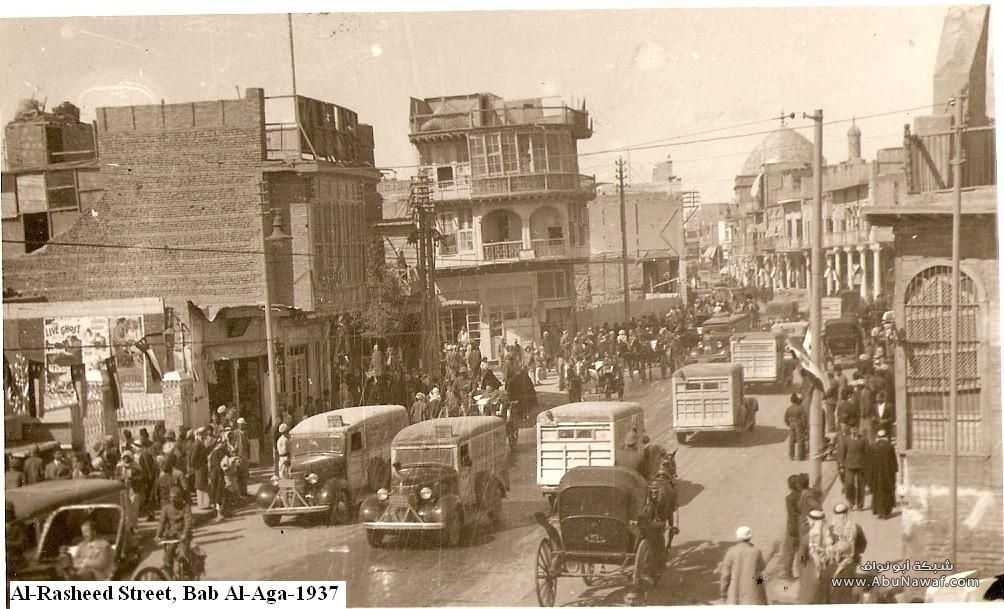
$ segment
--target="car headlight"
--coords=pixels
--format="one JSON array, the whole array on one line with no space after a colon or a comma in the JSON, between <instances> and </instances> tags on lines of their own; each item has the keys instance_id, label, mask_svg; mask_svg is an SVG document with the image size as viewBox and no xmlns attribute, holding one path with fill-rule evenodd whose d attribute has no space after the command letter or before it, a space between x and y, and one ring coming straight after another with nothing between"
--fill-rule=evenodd
<instances>
[{"instance_id":1,"label":"car headlight","mask_svg":"<svg viewBox=\"0 0 1004 609\"><path fill-rule=\"evenodd\" d=\"M717 343L717 347L720 349L724 347L724 345L722 341L718 341Z\"/></svg>"},{"instance_id":2,"label":"car headlight","mask_svg":"<svg viewBox=\"0 0 1004 609\"><path fill-rule=\"evenodd\" d=\"M315 473L311 473L305 477L307 483L312 485L317 484L317 483L319 479L317 474Z\"/></svg>"},{"instance_id":3,"label":"car headlight","mask_svg":"<svg viewBox=\"0 0 1004 609\"><path fill-rule=\"evenodd\" d=\"M378 500L382 501L386 501L389 497L389 493L386 489L380 488L376 493Z\"/></svg>"},{"instance_id":4,"label":"car headlight","mask_svg":"<svg viewBox=\"0 0 1004 609\"><path fill-rule=\"evenodd\" d=\"M419 495L423 500L428 500L432 498L433 492L431 488L427 487L424 487L420 490Z\"/></svg>"},{"instance_id":5,"label":"car headlight","mask_svg":"<svg viewBox=\"0 0 1004 609\"><path fill-rule=\"evenodd\" d=\"M276 483L280 480L280 477L277 475L273 475L270 479L271 482Z\"/></svg>"}]
</instances>

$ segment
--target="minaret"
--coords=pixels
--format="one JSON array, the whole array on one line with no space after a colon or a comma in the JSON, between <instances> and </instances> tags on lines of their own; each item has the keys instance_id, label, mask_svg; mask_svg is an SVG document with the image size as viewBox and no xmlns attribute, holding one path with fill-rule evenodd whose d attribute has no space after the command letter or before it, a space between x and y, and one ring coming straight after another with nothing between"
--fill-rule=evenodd
<instances>
[{"instance_id":1,"label":"minaret","mask_svg":"<svg viewBox=\"0 0 1004 609\"><path fill-rule=\"evenodd\" d=\"M855 126L857 125L852 121L852 125L847 132L848 144L848 161L854 161L861 160L861 130Z\"/></svg>"}]
</instances>

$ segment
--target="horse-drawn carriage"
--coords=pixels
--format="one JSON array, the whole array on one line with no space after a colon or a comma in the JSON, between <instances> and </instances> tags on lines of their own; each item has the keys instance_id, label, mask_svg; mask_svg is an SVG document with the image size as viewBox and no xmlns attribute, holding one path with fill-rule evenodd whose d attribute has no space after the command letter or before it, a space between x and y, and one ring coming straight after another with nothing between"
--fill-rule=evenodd
<instances>
[{"instance_id":1,"label":"horse-drawn carriage","mask_svg":"<svg viewBox=\"0 0 1004 609\"><path fill-rule=\"evenodd\" d=\"M556 599L558 578L582 577L587 585L592 585L600 578L628 576L630 581L628 594L638 602L657 582L665 567L672 538L676 531L672 520L676 502L665 473L661 472L649 483L632 468L617 466L590 466L571 469L562 478L549 516L539 511L534 517L548 534L539 544L535 563L537 596L540 606L554 606Z\"/></svg>"}]
</instances>

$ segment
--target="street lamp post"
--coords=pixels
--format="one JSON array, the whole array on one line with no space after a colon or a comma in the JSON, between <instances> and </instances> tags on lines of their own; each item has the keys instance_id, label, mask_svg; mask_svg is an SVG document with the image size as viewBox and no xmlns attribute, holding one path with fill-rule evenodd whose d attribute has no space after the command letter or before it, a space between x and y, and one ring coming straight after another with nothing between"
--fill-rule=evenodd
<instances>
[{"instance_id":1,"label":"street lamp post","mask_svg":"<svg viewBox=\"0 0 1004 609\"><path fill-rule=\"evenodd\" d=\"M275 349L274 330L272 319L272 296L270 286L271 249L293 239L285 232L281 216L275 215L273 210L269 209L268 188L267 183L261 182L259 187L262 209L262 232L264 275L264 317L266 336L266 350L269 373L268 380L273 435L280 422L277 377L278 372ZM273 466L278 474L278 465L275 453L275 447L270 440L273 457ZM268 221L272 217L271 228Z\"/></svg>"}]
</instances>

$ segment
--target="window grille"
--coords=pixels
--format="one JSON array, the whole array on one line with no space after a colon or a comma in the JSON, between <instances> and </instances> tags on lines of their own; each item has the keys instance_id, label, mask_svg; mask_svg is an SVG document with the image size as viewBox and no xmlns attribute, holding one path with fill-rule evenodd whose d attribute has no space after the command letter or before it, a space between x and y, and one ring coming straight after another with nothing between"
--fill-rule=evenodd
<instances>
[{"instance_id":1,"label":"window grille","mask_svg":"<svg viewBox=\"0 0 1004 609\"><path fill-rule=\"evenodd\" d=\"M905 356L905 376L908 445L910 449L938 451L948 449L948 423L951 363L951 268L946 266L936 266L924 270L912 279L906 290L904 304ZM960 324L958 356L958 446L960 452L975 452L982 448L979 364L978 359L980 307L974 282L964 272L960 279Z\"/></svg>"}]
</instances>

